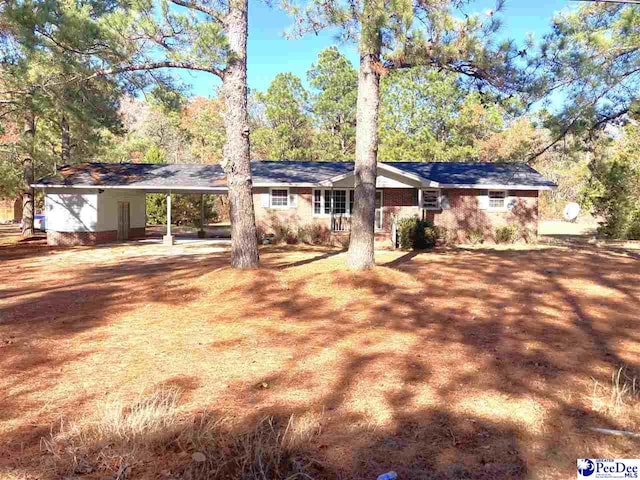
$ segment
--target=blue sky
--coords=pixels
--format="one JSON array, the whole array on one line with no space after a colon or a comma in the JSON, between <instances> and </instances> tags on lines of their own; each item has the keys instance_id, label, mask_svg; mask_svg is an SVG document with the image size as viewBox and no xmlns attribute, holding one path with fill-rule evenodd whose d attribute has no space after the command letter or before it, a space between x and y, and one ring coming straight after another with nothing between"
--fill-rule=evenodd
<instances>
[{"instance_id":1,"label":"blue sky","mask_svg":"<svg viewBox=\"0 0 640 480\"><path fill-rule=\"evenodd\" d=\"M306 82L306 73L312 63L316 61L318 53L326 47L337 44L330 32L325 32L317 36L309 35L303 38L293 40L284 38L283 34L292 20L280 10L266 6L262 0L249 0L248 84L251 89L265 90L275 75L280 72L290 71L299 76ZM548 29L554 13L562 9L575 7L576 3L568 0L508 0L503 14L504 25L501 36L512 38L519 42L523 42L528 33L533 33L536 39L540 39ZM182 76L183 80L192 86L192 95L213 96L219 83L218 79L206 73L193 74L185 72ZM465 9L470 12L481 12L494 6L496 2L487 0L477 0L474 5ZM337 45L355 64L357 60L357 52L354 46L349 44Z\"/></svg>"}]
</instances>

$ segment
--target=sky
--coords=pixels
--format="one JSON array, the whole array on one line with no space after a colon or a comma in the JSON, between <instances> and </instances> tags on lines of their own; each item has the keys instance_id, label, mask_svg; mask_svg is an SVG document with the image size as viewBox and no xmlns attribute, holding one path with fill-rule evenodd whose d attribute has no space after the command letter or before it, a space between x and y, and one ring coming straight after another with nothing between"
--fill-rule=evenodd
<instances>
[{"instance_id":1,"label":"sky","mask_svg":"<svg viewBox=\"0 0 640 480\"><path fill-rule=\"evenodd\" d=\"M357 61L357 51L354 45L337 43L331 32L324 32L318 35L308 35L299 39L286 39L284 33L291 23L291 19L283 12L275 8L269 7L261 0L249 0L248 78L249 89L265 91L276 74L282 72L291 72L302 78L306 85L306 73L310 66L315 62L320 51L334 44L356 65ZM575 8L576 2L569 0L507 0L502 17L504 25L500 35L505 38L512 38L521 44L531 32L538 41L549 30L550 22L554 14L562 9ZM181 75L184 82L190 85L192 95L214 96L220 81L211 74L183 72ZM476 0L473 5L467 8L467 12L482 12L492 8L496 2L488 0Z\"/></svg>"}]
</instances>

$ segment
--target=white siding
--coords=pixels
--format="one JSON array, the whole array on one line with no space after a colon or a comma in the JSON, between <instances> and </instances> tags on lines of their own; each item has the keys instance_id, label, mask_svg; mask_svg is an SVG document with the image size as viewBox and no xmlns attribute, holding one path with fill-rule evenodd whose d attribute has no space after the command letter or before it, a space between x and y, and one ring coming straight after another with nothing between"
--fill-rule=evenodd
<instances>
[{"instance_id":1,"label":"white siding","mask_svg":"<svg viewBox=\"0 0 640 480\"><path fill-rule=\"evenodd\" d=\"M379 169L378 170L378 175L376 181L376 188L415 188L419 186L419 182L413 180L397 174ZM334 188L354 188L354 177L352 174L347 177L334 183Z\"/></svg>"},{"instance_id":2,"label":"white siding","mask_svg":"<svg viewBox=\"0 0 640 480\"><path fill-rule=\"evenodd\" d=\"M123 201L128 201L130 205L130 228L137 228L146 227L146 197L144 192L132 190L116 189L104 190L104 191L98 195L98 212L97 231L110 231L117 230L118 212L118 202Z\"/></svg>"},{"instance_id":3,"label":"white siding","mask_svg":"<svg viewBox=\"0 0 640 480\"><path fill-rule=\"evenodd\" d=\"M96 190L63 189L45 190L45 208L46 226L47 230L62 232L92 232L97 230L97 223L98 195Z\"/></svg>"}]
</instances>

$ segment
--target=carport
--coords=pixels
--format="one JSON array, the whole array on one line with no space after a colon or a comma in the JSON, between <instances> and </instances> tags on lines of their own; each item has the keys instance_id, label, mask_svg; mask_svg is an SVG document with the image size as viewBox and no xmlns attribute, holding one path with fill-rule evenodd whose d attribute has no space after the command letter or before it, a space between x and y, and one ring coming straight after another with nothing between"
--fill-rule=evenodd
<instances>
[{"instance_id":1,"label":"carport","mask_svg":"<svg viewBox=\"0 0 640 480\"><path fill-rule=\"evenodd\" d=\"M157 193L165 195L167 218L167 231L163 238L165 244L172 245L175 239L171 224L171 194L201 195L201 199L210 194L227 195L226 182L222 168L218 165L152 164L139 164L125 163L119 164L87 163L59 168L56 174L45 177L33 184L33 188L43 188L45 195L45 213L47 220L47 237L49 245L85 245L127 240L144 237L146 232L146 194ZM201 200L200 221L201 229L204 224L204 202Z\"/></svg>"}]
</instances>

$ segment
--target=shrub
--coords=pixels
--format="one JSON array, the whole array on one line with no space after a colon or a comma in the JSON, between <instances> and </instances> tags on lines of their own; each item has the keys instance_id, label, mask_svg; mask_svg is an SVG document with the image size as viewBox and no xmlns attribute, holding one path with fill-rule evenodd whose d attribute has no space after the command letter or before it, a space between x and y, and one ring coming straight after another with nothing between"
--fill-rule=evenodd
<instances>
[{"instance_id":1,"label":"shrub","mask_svg":"<svg viewBox=\"0 0 640 480\"><path fill-rule=\"evenodd\" d=\"M401 218L397 224L397 232L399 247L405 249L423 249L433 247L436 239L437 231L430 222L421 220L417 217ZM429 239L425 238L428 234Z\"/></svg>"},{"instance_id":2,"label":"shrub","mask_svg":"<svg viewBox=\"0 0 640 480\"><path fill-rule=\"evenodd\" d=\"M423 230L424 240L426 248L433 248L436 244L439 238L439 228L435 227L425 227Z\"/></svg>"},{"instance_id":3,"label":"shrub","mask_svg":"<svg viewBox=\"0 0 640 480\"><path fill-rule=\"evenodd\" d=\"M454 243L454 239L447 228L440 226L434 226L436 234L436 243L439 242L444 245L449 245Z\"/></svg>"},{"instance_id":4,"label":"shrub","mask_svg":"<svg viewBox=\"0 0 640 480\"><path fill-rule=\"evenodd\" d=\"M294 232L289 232L286 237L285 240L286 243L290 245L293 245L298 243L299 241L297 234L293 233Z\"/></svg>"},{"instance_id":5,"label":"shrub","mask_svg":"<svg viewBox=\"0 0 640 480\"><path fill-rule=\"evenodd\" d=\"M536 241L537 240L537 236L534 229L524 226L523 226L519 229L518 234L519 238L523 240L528 243L531 243Z\"/></svg>"},{"instance_id":6,"label":"shrub","mask_svg":"<svg viewBox=\"0 0 640 480\"><path fill-rule=\"evenodd\" d=\"M331 234L328 228L319 224L311 224L299 228L297 234L299 241L312 245L326 245L330 243L331 238Z\"/></svg>"},{"instance_id":7,"label":"shrub","mask_svg":"<svg viewBox=\"0 0 640 480\"><path fill-rule=\"evenodd\" d=\"M484 242L485 238L484 232L480 229L474 229L469 231L467 235L469 243L473 244L471 245L476 245L480 244Z\"/></svg>"},{"instance_id":8,"label":"shrub","mask_svg":"<svg viewBox=\"0 0 640 480\"><path fill-rule=\"evenodd\" d=\"M500 227L495 230L495 238L497 243L514 243L518 238L518 227L515 225L505 225L507 226Z\"/></svg>"}]
</instances>

